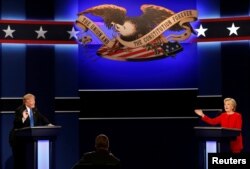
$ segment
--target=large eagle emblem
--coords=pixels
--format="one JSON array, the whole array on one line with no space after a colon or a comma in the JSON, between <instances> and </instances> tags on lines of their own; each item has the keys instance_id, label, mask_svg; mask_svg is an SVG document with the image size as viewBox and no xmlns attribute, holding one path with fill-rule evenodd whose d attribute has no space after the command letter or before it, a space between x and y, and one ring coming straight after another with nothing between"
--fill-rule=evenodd
<instances>
[{"instance_id":1,"label":"large eagle emblem","mask_svg":"<svg viewBox=\"0 0 250 169\"><path fill-rule=\"evenodd\" d=\"M143 38L144 41L157 33L153 32L159 25L166 21L165 25L159 28L159 30L164 29L164 26L169 26L168 30L172 32L176 32L175 38L169 39L160 34L153 38L153 40L150 39L149 43L140 44L138 47L143 48L147 50L153 50L156 56L163 55L167 56L174 55L183 49L182 48L178 41L173 39L178 39L180 36L179 32L181 32L183 37L184 36L188 37L191 33L196 34L196 33L189 22L184 22L180 24L181 21L177 21L176 23L173 23L173 20L178 20L178 18L183 16L176 16L176 18L173 17L176 13L164 7L150 4L145 4L141 6L142 15L138 16L127 16L127 10L122 7L110 4L106 4L89 8L77 14L80 16L84 16L90 14L97 16L102 17L104 22L108 29L116 32L117 36L112 40L114 41L113 45L108 47L105 45L98 51L99 55L104 56L111 58L111 55L108 55L108 53L115 53L119 49L126 50L127 52L132 50L133 47L125 45L127 42L132 44L136 44L138 39ZM133 57L133 52L129 57L123 58L118 57L114 57L114 59L123 60L129 60L138 59L137 57ZM85 26L84 25L84 30L86 31L91 28ZM76 24L83 26L79 20ZM107 53L100 53L104 49ZM167 21L170 16L172 20ZM152 56L148 58L152 58Z\"/></svg>"}]
</instances>

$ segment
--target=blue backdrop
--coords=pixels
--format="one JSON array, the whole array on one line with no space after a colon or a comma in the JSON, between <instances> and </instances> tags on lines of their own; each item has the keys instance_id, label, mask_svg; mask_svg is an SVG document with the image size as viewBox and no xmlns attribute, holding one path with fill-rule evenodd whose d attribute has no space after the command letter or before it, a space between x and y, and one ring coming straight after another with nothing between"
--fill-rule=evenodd
<instances>
[{"instance_id":1,"label":"blue backdrop","mask_svg":"<svg viewBox=\"0 0 250 169\"><path fill-rule=\"evenodd\" d=\"M9 99L20 98L25 92L34 92L38 99L38 103L43 113L51 119L54 123L63 127L56 144L56 169L69 169L81 156L79 139L83 134L79 132L78 115L75 111L61 112L54 112L54 101L56 97L78 97L78 89L111 89L180 88L199 88L199 95L227 97L236 97L239 110L243 114L244 122L243 130L245 151L250 151L249 118L249 59L250 47L249 40L243 41L219 42L207 42L201 43L189 42L181 43L184 50L173 57L168 57L152 61L130 62L116 61L103 58L96 55L96 51L101 45L99 41L94 39L95 44L83 46L77 45L37 45L15 44L0 44L0 97ZM69 21L74 22L77 18L77 13L94 6L102 4L115 4L126 8L129 16L137 16L141 14L140 8L141 4L153 4L163 6L177 12L188 9L198 10L198 19L249 16L250 1L243 1L235 6L235 1L220 0L170 0L166 1L158 0L121 0L117 1L105 0L86 1L82 0L58 0L50 1L16 0L0 0L0 16L1 20L11 19L16 20L39 20ZM7 169L11 167L12 158L8 140L8 135L14 116L13 112L0 111L0 169ZM93 21L100 22L104 21L99 17L92 17ZM4 38L4 32L0 29L0 36ZM111 31L102 26L105 31Z\"/></svg>"}]
</instances>

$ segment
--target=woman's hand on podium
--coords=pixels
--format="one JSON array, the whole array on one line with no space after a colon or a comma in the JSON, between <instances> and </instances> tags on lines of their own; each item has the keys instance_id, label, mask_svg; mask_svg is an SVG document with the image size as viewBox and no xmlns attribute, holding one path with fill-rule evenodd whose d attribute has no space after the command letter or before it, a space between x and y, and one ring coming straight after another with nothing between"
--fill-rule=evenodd
<instances>
[{"instance_id":1,"label":"woman's hand on podium","mask_svg":"<svg viewBox=\"0 0 250 169\"><path fill-rule=\"evenodd\" d=\"M198 116L202 117L206 116L205 115L201 109L195 109L194 111Z\"/></svg>"},{"instance_id":2,"label":"woman's hand on podium","mask_svg":"<svg viewBox=\"0 0 250 169\"><path fill-rule=\"evenodd\" d=\"M50 123L48 125L49 126L56 126Z\"/></svg>"}]
</instances>

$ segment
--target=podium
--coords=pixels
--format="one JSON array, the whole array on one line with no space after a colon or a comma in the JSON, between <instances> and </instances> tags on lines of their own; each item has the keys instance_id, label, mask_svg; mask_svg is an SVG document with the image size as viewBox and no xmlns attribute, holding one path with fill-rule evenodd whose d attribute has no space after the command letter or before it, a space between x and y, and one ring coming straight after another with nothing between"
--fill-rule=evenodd
<instances>
[{"instance_id":1,"label":"podium","mask_svg":"<svg viewBox=\"0 0 250 169\"><path fill-rule=\"evenodd\" d=\"M21 168L30 169L51 169L55 168L54 165L54 150L53 150L56 138L61 126L36 126L34 127L29 127L18 129L15 130L15 135L17 144L16 149L16 154L18 157L17 165Z\"/></svg>"},{"instance_id":2,"label":"podium","mask_svg":"<svg viewBox=\"0 0 250 169\"><path fill-rule=\"evenodd\" d=\"M203 159L202 159L204 166L204 168L207 168L207 165L208 153L225 153L230 152L230 142L231 140L236 138L241 133L241 129L230 128L218 127L210 127L196 126L198 127L194 127L195 133L202 145L202 149Z\"/></svg>"},{"instance_id":3,"label":"podium","mask_svg":"<svg viewBox=\"0 0 250 169\"><path fill-rule=\"evenodd\" d=\"M230 144L229 146L231 140L236 138L239 134L240 136L241 130L239 129L233 128L215 127L194 127L196 133L196 137L197 135L201 141L211 141L216 142L216 151L220 153L221 152L225 152L230 151L229 148Z\"/></svg>"}]
</instances>

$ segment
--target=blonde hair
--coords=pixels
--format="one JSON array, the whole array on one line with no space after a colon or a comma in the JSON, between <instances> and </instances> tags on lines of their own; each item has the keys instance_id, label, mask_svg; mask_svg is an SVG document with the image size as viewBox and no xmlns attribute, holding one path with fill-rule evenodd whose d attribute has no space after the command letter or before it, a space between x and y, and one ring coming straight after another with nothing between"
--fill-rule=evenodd
<instances>
[{"instance_id":1,"label":"blonde hair","mask_svg":"<svg viewBox=\"0 0 250 169\"><path fill-rule=\"evenodd\" d=\"M35 96L33 94L29 93L28 93L24 95L23 98L23 102L24 102L29 99L32 98L36 99L35 98Z\"/></svg>"},{"instance_id":2,"label":"blonde hair","mask_svg":"<svg viewBox=\"0 0 250 169\"><path fill-rule=\"evenodd\" d=\"M224 105L226 102L230 102L231 103L233 107L233 111L237 110L236 109L237 104L235 100L236 99L230 98L225 98L224 101Z\"/></svg>"}]
</instances>

